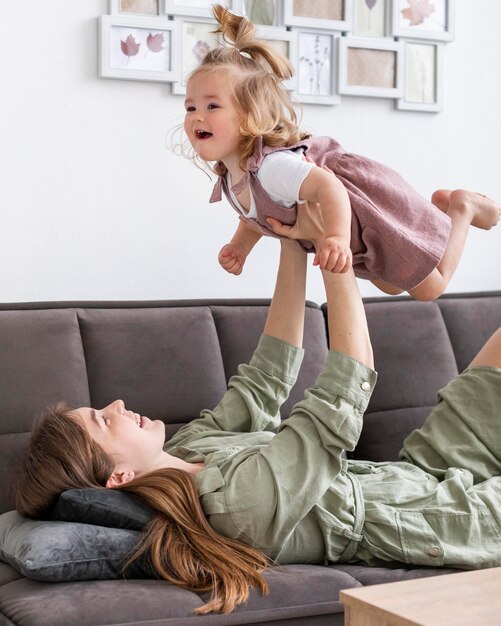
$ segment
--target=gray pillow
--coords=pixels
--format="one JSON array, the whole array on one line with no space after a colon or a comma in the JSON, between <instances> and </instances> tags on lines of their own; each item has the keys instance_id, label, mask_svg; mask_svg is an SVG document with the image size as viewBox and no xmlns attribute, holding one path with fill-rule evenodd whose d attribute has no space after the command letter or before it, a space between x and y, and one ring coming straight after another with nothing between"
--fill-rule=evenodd
<instances>
[{"instance_id":1,"label":"gray pillow","mask_svg":"<svg viewBox=\"0 0 501 626\"><path fill-rule=\"evenodd\" d=\"M130 494L123 491L103 488L84 488L80 489L72 489L62 492L49 516L50 520L57 521L76 522L116 528L135 530L141 531L154 516L154 511L144 503Z\"/></svg>"},{"instance_id":2,"label":"gray pillow","mask_svg":"<svg viewBox=\"0 0 501 626\"><path fill-rule=\"evenodd\" d=\"M89 524L54 521L37 521L24 518L14 510L0 515L0 559L4 560L26 577L37 580L54 582L98 579L131 578L148 578L154 576L146 563L137 561L122 575L121 568L123 560L136 546L141 533L133 530L110 528Z\"/></svg>"}]
</instances>

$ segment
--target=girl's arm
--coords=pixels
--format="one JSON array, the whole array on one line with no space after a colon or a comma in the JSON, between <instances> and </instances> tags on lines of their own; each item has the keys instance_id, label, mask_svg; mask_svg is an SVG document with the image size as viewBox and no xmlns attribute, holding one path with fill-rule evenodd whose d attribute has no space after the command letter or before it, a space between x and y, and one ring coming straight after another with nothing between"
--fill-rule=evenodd
<instances>
[{"instance_id":1,"label":"girl's arm","mask_svg":"<svg viewBox=\"0 0 501 626\"><path fill-rule=\"evenodd\" d=\"M262 236L262 234L248 226L243 220L239 220L238 226L230 242L221 248L218 257L219 263L226 271L235 275L239 275L242 271L246 258L256 244Z\"/></svg>"},{"instance_id":2,"label":"girl's arm","mask_svg":"<svg viewBox=\"0 0 501 626\"><path fill-rule=\"evenodd\" d=\"M351 229L351 206L347 190L341 181L331 172L317 166L313 166L301 185L299 192L299 197L304 200L319 204L324 224L324 235L315 243L316 249L316 254L313 265L319 265L321 269L336 272L345 272L351 267L352 255L350 247Z\"/></svg>"}]
</instances>

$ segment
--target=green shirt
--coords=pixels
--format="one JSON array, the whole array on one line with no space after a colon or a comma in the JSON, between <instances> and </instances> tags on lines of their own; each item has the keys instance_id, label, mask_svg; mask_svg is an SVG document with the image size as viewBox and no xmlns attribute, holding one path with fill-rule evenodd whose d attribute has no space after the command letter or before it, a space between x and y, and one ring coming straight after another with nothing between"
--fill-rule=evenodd
<instances>
[{"instance_id":1,"label":"green shirt","mask_svg":"<svg viewBox=\"0 0 501 626\"><path fill-rule=\"evenodd\" d=\"M222 534L259 548L276 563L312 563L400 561L422 565L452 565L460 567L478 567L493 563L492 552L499 553L500 537L493 526L488 534L479 521L479 509L469 503L466 491L472 487L468 472L452 469L443 482L412 463L376 463L345 460L343 453L354 449L360 435L364 413L376 381L376 372L343 353L330 350L325 367L314 387L305 391L304 399L295 405L289 418L281 422L279 410L296 379L304 351L264 334L249 364L240 366L221 401L213 410L203 410L200 417L180 429L165 445L165 451L191 462L204 461L204 468L195 477L204 511L212 527ZM473 531L478 537L472 550L465 546L472 538L472 514L476 516Z\"/></svg>"}]
</instances>

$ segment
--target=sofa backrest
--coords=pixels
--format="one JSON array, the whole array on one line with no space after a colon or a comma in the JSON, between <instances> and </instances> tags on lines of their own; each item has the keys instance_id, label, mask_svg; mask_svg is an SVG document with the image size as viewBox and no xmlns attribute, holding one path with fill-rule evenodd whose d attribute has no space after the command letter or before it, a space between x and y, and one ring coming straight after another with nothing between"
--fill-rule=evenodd
<instances>
[{"instance_id":1,"label":"sofa backrest","mask_svg":"<svg viewBox=\"0 0 501 626\"><path fill-rule=\"evenodd\" d=\"M15 471L34 419L50 404L64 399L75 406L103 406L119 397L127 406L150 417L164 419L168 436L184 423L198 416L201 409L215 405L225 390L227 381L239 364L249 359L261 333L269 304L268 300L222 300L214 301L106 302L0 304L0 512L12 509L14 500ZM501 323L501 293L446 297L434 303L420 303L407 299L368 299L366 304L379 378L367 415L361 439L354 456L376 460L396 459L403 438L423 421L435 402L437 390L465 366L485 340ZM305 327L305 357L299 378L281 414L286 418L293 403L300 399L305 388L312 385L321 369L327 353L325 310L308 302Z\"/></svg>"}]
</instances>

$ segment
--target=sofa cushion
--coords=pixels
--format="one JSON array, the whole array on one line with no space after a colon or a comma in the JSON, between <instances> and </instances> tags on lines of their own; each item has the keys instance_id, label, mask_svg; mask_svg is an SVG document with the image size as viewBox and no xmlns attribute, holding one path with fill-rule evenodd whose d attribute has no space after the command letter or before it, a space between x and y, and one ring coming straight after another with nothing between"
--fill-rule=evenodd
<instances>
[{"instance_id":1,"label":"sofa cushion","mask_svg":"<svg viewBox=\"0 0 501 626\"><path fill-rule=\"evenodd\" d=\"M257 301L256 305L250 307L250 303L239 305L215 305L211 307L220 343L226 378L228 379L237 372L239 364L249 361L262 333L269 307L269 301ZM289 397L280 409L283 419L289 415L294 404L303 398L304 390L313 386L325 363L328 351L327 336L324 316L319 306L307 301L305 311L304 337L303 346L305 350L304 357L297 380L292 389Z\"/></svg>"},{"instance_id":2,"label":"sofa cushion","mask_svg":"<svg viewBox=\"0 0 501 626\"><path fill-rule=\"evenodd\" d=\"M0 369L0 392L2 416L0 423L0 433L18 433L31 430L33 417L38 414L47 406L63 399L77 406L86 405L89 401L86 364L78 320L75 310L66 310L0 311L0 344L1 348Z\"/></svg>"},{"instance_id":3,"label":"sofa cushion","mask_svg":"<svg viewBox=\"0 0 501 626\"><path fill-rule=\"evenodd\" d=\"M154 511L132 495L125 492L109 489L97 489L87 488L85 489L71 489L62 493L50 514L50 520L57 521L76 522L101 526L141 531L154 515Z\"/></svg>"},{"instance_id":4,"label":"sofa cushion","mask_svg":"<svg viewBox=\"0 0 501 626\"><path fill-rule=\"evenodd\" d=\"M78 584L47 584L24 579L14 581L0 590L1 614L11 621L4 624L30 626L94 626L98 625L175 626L199 626L204 623L216 626L271 624L278 626L306 624L310 626L343 626L343 607L339 599L339 590L361 585L349 575L331 568L308 565L288 565L271 568L263 574L270 587L270 594L265 596L252 588L247 604L238 607L234 613L225 615L211 614L203 617L193 612L209 599L209 593L198 593L176 587L162 580L112 580L84 581Z\"/></svg>"},{"instance_id":5,"label":"sofa cushion","mask_svg":"<svg viewBox=\"0 0 501 626\"><path fill-rule=\"evenodd\" d=\"M77 406L88 405L89 399L85 359L77 316L74 310L4 310L0 310L0 477L0 514L14 507L14 468L27 441L27 433L31 430L34 417L40 414L46 406L64 399Z\"/></svg>"},{"instance_id":6,"label":"sofa cushion","mask_svg":"<svg viewBox=\"0 0 501 626\"><path fill-rule=\"evenodd\" d=\"M37 521L24 518L14 510L0 515L0 558L28 578L44 581L76 581L96 579L110 579L122 577L121 566L124 559L136 546L140 533L132 530L109 528L88 524L51 521ZM126 576L135 577L149 577L149 571L136 561L133 567L127 570Z\"/></svg>"},{"instance_id":7,"label":"sofa cushion","mask_svg":"<svg viewBox=\"0 0 501 626\"><path fill-rule=\"evenodd\" d=\"M501 324L501 291L482 294L464 294L460 297L456 295L446 295L437 301L445 322L452 346L454 350L459 371L463 371L487 340L497 329Z\"/></svg>"},{"instance_id":8,"label":"sofa cushion","mask_svg":"<svg viewBox=\"0 0 501 626\"><path fill-rule=\"evenodd\" d=\"M399 300L369 300L365 305L375 358L375 368L378 372L378 380L364 419L364 426L357 448L349 457L379 461L397 460L404 439L413 430L421 426L437 401L437 391L458 374L454 353L441 312L436 302L419 302L406 298Z\"/></svg>"},{"instance_id":9,"label":"sofa cushion","mask_svg":"<svg viewBox=\"0 0 501 626\"><path fill-rule=\"evenodd\" d=\"M226 383L218 338L210 308L205 306L181 307L170 308L78 309L78 314L86 358L88 379L92 406L100 408L119 398L123 399L127 407L153 419L162 419L168 423L183 423L197 417L202 408L215 406L226 389Z\"/></svg>"}]
</instances>

